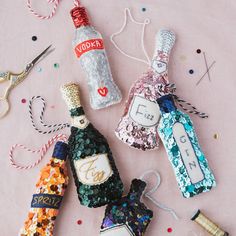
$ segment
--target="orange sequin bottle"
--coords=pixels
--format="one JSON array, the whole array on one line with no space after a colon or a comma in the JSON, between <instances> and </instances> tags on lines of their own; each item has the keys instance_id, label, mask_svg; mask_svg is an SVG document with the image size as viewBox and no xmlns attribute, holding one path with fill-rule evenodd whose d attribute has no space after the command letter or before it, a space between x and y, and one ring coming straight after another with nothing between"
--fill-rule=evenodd
<instances>
[{"instance_id":1,"label":"orange sequin bottle","mask_svg":"<svg viewBox=\"0 0 236 236\"><path fill-rule=\"evenodd\" d=\"M23 228L20 231L19 236L53 236L54 223L59 212L59 208L61 204L65 190L67 187L69 178L67 173L66 160L68 152L68 145L63 142L57 142L55 146L54 151L52 157L45 167L41 170L40 177L36 185L36 190L33 196L31 204L31 208L29 212Z\"/></svg>"}]
</instances>

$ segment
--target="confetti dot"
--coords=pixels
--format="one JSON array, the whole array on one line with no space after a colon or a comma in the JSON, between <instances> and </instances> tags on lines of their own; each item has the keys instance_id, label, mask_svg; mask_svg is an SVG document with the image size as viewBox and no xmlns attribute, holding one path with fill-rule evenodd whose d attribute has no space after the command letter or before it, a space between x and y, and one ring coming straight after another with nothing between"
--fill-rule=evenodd
<instances>
[{"instance_id":1,"label":"confetti dot","mask_svg":"<svg viewBox=\"0 0 236 236\"><path fill-rule=\"evenodd\" d=\"M51 108L54 109L55 107L55 105L52 105Z\"/></svg>"},{"instance_id":2,"label":"confetti dot","mask_svg":"<svg viewBox=\"0 0 236 236\"><path fill-rule=\"evenodd\" d=\"M82 223L82 220L78 220L77 223L79 225L83 224Z\"/></svg>"},{"instance_id":3,"label":"confetti dot","mask_svg":"<svg viewBox=\"0 0 236 236\"><path fill-rule=\"evenodd\" d=\"M182 55L180 56L180 60L184 61L188 58L186 56Z\"/></svg>"},{"instance_id":4,"label":"confetti dot","mask_svg":"<svg viewBox=\"0 0 236 236\"><path fill-rule=\"evenodd\" d=\"M26 99L22 99L21 101L23 104L26 103Z\"/></svg>"},{"instance_id":5,"label":"confetti dot","mask_svg":"<svg viewBox=\"0 0 236 236\"><path fill-rule=\"evenodd\" d=\"M38 67L37 70L37 72L42 72L42 68L40 67Z\"/></svg>"},{"instance_id":6,"label":"confetti dot","mask_svg":"<svg viewBox=\"0 0 236 236\"><path fill-rule=\"evenodd\" d=\"M54 68L57 68L55 69L59 68L59 64L58 63L54 63Z\"/></svg>"},{"instance_id":7,"label":"confetti dot","mask_svg":"<svg viewBox=\"0 0 236 236\"><path fill-rule=\"evenodd\" d=\"M219 137L219 135L218 134L214 134L214 137L213 135L214 139L218 139Z\"/></svg>"},{"instance_id":8,"label":"confetti dot","mask_svg":"<svg viewBox=\"0 0 236 236\"><path fill-rule=\"evenodd\" d=\"M172 228L168 228L167 231L169 233L171 233L173 231Z\"/></svg>"},{"instance_id":9,"label":"confetti dot","mask_svg":"<svg viewBox=\"0 0 236 236\"><path fill-rule=\"evenodd\" d=\"M142 11L145 12L146 10L145 6L144 8L143 6Z\"/></svg>"},{"instance_id":10,"label":"confetti dot","mask_svg":"<svg viewBox=\"0 0 236 236\"><path fill-rule=\"evenodd\" d=\"M199 55L201 53L201 49L197 49L196 51Z\"/></svg>"},{"instance_id":11,"label":"confetti dot","mask_svg":"<svg viewBox=\"0 0 236 236\"><path fill-rule=\"evenodd\" d=\"M189 72L189 74L194 74L194 70L192 69L190 69Z\"/></svg>"},{"instance_id":12,"label":"confetti dot","mask_svg":"<svg viewBox=\"0 0 236 236\"><path fill-rule=\"evenodd\" d=\"M32 36L32 41L37 41L37 36Z\"/></svg>"}]
</instances>

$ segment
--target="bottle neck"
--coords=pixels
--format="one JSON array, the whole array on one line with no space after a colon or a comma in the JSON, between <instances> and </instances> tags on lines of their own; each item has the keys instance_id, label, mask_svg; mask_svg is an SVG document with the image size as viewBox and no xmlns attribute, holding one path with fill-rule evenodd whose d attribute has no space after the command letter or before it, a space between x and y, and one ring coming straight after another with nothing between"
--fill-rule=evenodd
<instances>
[{"instance_id":1,"label":"bottle neck","mask_svg":"<svg viewBox=\"0 0 236 236\"><path fill-rule=\"evenodd\" d=\"M68 153L68 144L64 143L65 142L58 141L55 145L52 157L58 159L63 160L65 161L67 157Z\"/></svg>"},{"instance_id":2,"label":"bottle neck","mask_svg":"<svg viewBox=\"0 0 236 236\"><path fill-rule=\"evenodd\" d=\"M76 28L78 28L82 26L86 26L90 25L88 17L86 10L86 8L84 7L78 6L80 7L76 7L71 10L71 16L73 21Z\"/></svg>"},{"instance_id":3,"label":"bottle neck","mask_svg":"<svg viewBox=\"0 0 236 236\"><path fill-rule=\"evenodd\" d=\"M72 126L77 128L80 129L84 129L88 126L89 122L89 121L86 116L84 112L84 110L82 106L76 108L74 108L70 110L71 117L72 121L71 119L71 124Z\"/></svg>"},{"instance_id":4,"label":"bottle neck","mask_svg":"<svg viewBox=\"0 0 236 236\"><path fill-rule=\"evenodd\" d=\"M168 54L162 51L157 50L155 53L155 54L152 60L152 68L154 71L155 72L159 74L163 74L168 72L168 68L169 56Z\"/></svg>"},{"instance_id":5,"label":"bottle neck","mask_svg":"<svg viewBox=\"0 0 236 236\"><path fill-rule=\"evenodd\" d=\"M131 184L130 190L128 196L129 199L133 201L133 200L135 201L139 201L141 197L146 186L146 183L143 181L139 179L134 179Z\"/></svg>"},{"instance_id":6,"label":"bottle neck","mask_svg":"<svg viewBox=\"0 0 236 236\"><path fill-rule=\"evenodd\" d=\"M173 111L176 111L177 108L176 108L173 97L171 94L167 94L169 95L165 95L157 99L157 103L159 104L160 110L162 114L169 113Z\"/></svg>"}]
</instances>

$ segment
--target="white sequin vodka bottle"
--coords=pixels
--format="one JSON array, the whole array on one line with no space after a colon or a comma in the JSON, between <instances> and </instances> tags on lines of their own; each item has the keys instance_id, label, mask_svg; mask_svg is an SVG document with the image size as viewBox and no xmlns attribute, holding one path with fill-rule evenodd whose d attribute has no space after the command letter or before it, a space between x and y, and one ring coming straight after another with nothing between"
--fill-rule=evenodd
<instances>
[{"instance_id":1,"label":"white sequin vodka bottle","mask_svg":"<svg viewBox=\"0 0 236 236\"><path fill-rule=\"evenodd\" d=\"M98 32L90 25L86 11L84 7L79 6L71 9L71 14L74 24L76 28L75 37L73 41L73 45L76 55L79 60L82 67L86 74L89 91L91 108L96 109L101 109L120 102L122 98L121 92L118 87L114 82L112 76L110 67L104 46L103 38L99 32Z\"/></svg>"}]
</instances>

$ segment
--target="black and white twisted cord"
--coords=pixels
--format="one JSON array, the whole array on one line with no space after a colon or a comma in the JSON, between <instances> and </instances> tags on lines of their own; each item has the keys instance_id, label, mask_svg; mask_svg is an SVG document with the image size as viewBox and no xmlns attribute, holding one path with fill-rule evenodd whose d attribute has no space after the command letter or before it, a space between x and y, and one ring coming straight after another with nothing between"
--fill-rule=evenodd
<instances>
[{"instance_id":1,"label":"black and white twisted cord","mask_svg":"<svg viewBox=\"0 0 236 236\"><path fill-rule=\"evenodd\" d=\"M63 129L67 127L70 127L70 124L66 123L53 124L49 125L44 123L43 119L45 111L46 105L45 99L43 97L39 96L33 96L29 102L29 112L32 125L34 129L38 132L42 134L50 134L58 131ZM35 123L32 108L33 103L35 100L39 100L40 99L42 103L42 111L41 109L39 120L40 118L40 123L41 123L43 127L50 129L51 130L45 131L44 131L37 127Z\"/></svg>"},{"instance_id":2,"label":"black and white twisted cord","mask_svg":"<svg viewBox=\"0 0 236 236\"><path fill-rule=\"evenodd\" d=\"M207 118L209 117L206 113L198 111L198 109L189 102L186 101L175 94L176 90L176 85L172 83L171 85L170 83L165 85L164 84L160 84L158 87L160 97L161 96L168 94L172 94L173 97L176 101L179 106L186 112L192 114L194 114L200 117L201 118Z\"/></svg>"},{"instance_id":3,"label":"black and white twisted cord","mask_svg":"<svg viewBox=\"0 0 236 236\"><path fill-rule=\"evenodd\" d=\"M173 94L174 99L176 100L178 104L182 109L188 113L197 115L198 116L201 118L208 118L208 115L206 113L198 111L198 109L190 103L184 100L177 96L178 95ZM187 106L188 108L185 107Z\"/></svg>"}]
</instances>

